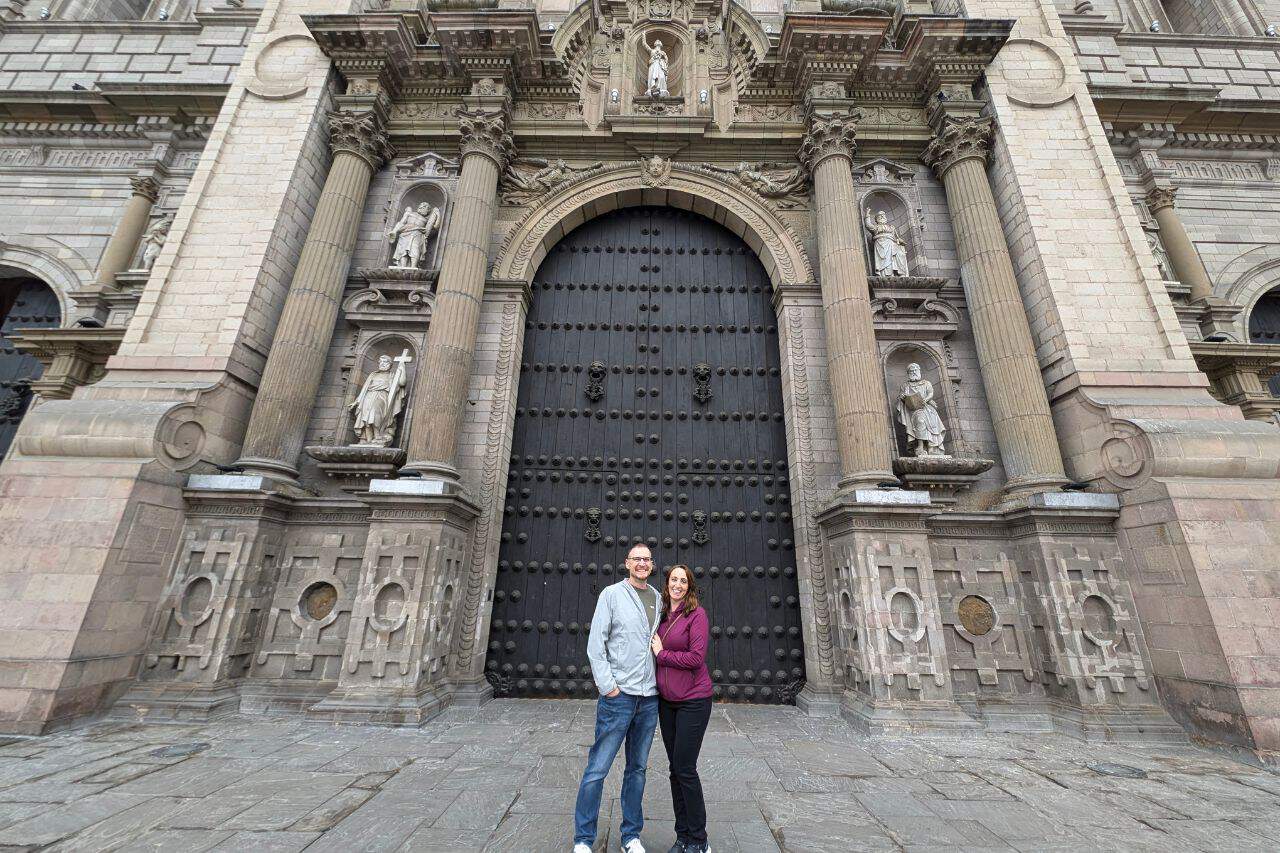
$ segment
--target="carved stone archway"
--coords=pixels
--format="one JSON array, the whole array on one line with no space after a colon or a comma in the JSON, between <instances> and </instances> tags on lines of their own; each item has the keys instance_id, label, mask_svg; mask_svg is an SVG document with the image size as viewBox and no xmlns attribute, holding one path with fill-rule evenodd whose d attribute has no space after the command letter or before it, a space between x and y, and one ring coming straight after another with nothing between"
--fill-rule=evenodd
<instances>
[{"instance_id":1,"label":"carved stone archway","mask_svg":"<svg viewBox=\"0 0 1280 853\"><path fill-rule=\"evenodd\" d=\"M694 212L719 222L744 239L760 258L774 287L809 283L814 280L812 266L797 236L763 200L743 188L732 186L716 174L691 164L667 163L668 169L654 175L640 163L611 165L557 189L533 204L529 213L507 237L492 268L491 278L530 282L540 262L559 239L585 221L613 209L643 205L667 206Z\"/></svg>"}]
</instances>

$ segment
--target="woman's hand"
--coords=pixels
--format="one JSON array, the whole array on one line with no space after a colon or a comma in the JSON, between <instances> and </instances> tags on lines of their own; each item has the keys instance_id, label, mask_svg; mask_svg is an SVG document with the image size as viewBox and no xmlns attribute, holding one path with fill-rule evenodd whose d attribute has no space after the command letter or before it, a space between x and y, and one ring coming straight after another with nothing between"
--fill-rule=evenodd
<instances>
[{"instance_id":1,"label":"woman's hand","mask_svg":"<svg viewBox=\"0 0 1280 853\"><path fill-rule=\"evenodd\" d=\"M651 646L652 652L656 655L660 654L663 650L663 645L661 639L655 634L651 640Z\"/></svg>"}]
</instances>

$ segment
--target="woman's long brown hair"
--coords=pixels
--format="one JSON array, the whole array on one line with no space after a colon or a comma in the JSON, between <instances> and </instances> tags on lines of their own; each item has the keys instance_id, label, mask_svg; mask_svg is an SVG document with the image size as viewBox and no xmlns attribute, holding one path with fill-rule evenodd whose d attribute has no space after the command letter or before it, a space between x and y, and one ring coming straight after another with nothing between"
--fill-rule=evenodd
<instances>
[{"instance_id":1,"label":"woman's long brown hair","mask_svg":"<svg viewBox=\"0 0 1280 853\"><path fill-rule=\"evenodd\" d=\"M672 572L678 569L684 571L688 584L688 589L684 601L684 610L685 614L692 613L699 605L699 601L696 583L688 566L681 564L676 564L668 568L661 591L665 612L671 613L672 607L669 590L669 580Z\"/></svg>"}]
</instances>

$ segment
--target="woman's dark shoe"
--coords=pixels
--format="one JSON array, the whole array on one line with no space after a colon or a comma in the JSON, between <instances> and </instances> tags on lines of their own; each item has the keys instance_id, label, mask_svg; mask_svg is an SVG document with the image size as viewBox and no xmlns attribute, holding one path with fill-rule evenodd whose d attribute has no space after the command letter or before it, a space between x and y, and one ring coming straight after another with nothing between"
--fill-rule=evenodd
<instances>
[{"instance_id":1,"label":"woman's dark shoe","mask_svg":"<svg viewBox=\"0 0 1280 853\"><path fill-rule=\"evenodd\" d=\"M667 853L684 853L687 849L685 845L681 842L678 839L672 846Z\"/></svg>"}]
</instances>

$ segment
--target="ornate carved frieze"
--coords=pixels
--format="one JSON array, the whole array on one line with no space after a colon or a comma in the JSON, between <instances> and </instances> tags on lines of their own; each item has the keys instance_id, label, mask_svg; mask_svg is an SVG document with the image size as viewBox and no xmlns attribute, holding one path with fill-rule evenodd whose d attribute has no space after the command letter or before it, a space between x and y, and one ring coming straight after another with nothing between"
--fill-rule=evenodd
<instances>
[{"instance_id":1,"label":"ornate carved frieze","mask_svg":"<svg viewBox=\"0 0 1280 853\"><path fill-rule=\"evenodd\" d=\"M922 154L921 159L941 176L957 163L967 159L978 159L985 163L989 155L994 129L994 121L990 118L966 118L962 119L947 119L941 129Z\"/></svg>"},{"instance_id":2,"label":"ornate carved frieze","mask_svg":"<svg viewBox=\"0 0 1280 853\"><path fill-rule=\"evenodd\" d=\"M489 110L481 109L469 110L465 108L458 110L460 137L459 148L463 157L473 153L487 156L497 164L500 172L504 170L514 151L514 141L508 125L508 113L504 110Z\"/></svg>"},{"instance_id":3,"label":"ornate carved frieze","mask_svg":"<svg viewBox=\"0 0 1280 853\"><path fill-rule=\"evenodd\" d=\"M520 205L527 204L548 192L573 180L603 168L604 162L598 162L582 167L568 166L562 158L552 161L533 158L518 158L511 160L500 181L499 190L504 203Z\"/></svg>"},{"instance_id":4,"label":"ornate carved frieze","mask_svg":"<svg viewBox=\"0 0 1280 853\"><path fill-rule=\"evenodd\" d=\"M863 114L858 110L828 114L815 114L810 117L808 130L800 147L799 159L811 173L821 161L831 156L843 156L851 160L857 147L856 137L857 125Z\"/></svg>"},{"instance_id":5,"label":"ornate carved frieze","mask_svg":"<svg viewBox=\"0 0 1280 853\"><path fill-rule=\"evenodd\" d=\"M809 176L806 170L797 165L782 163L750 163L743 161L732 169L709 165L704 169L723 175L774 203L781 209L791 209L804 206L808 201Z\"/></svg>"},{"instance_id":6,"label":"ornate carved frieze","mask_svg":"<svg viewBox=\"0 0 1280 853\"><path fill-rule=\"evenodd\" d=\"M374 112L358 112L344 110L332 112L329 117L330 143L334 152L345 151L365 160L375 172L394 155L394 150L390 144L384 125L380 117Z\"/></svg>"}]
</instances>

